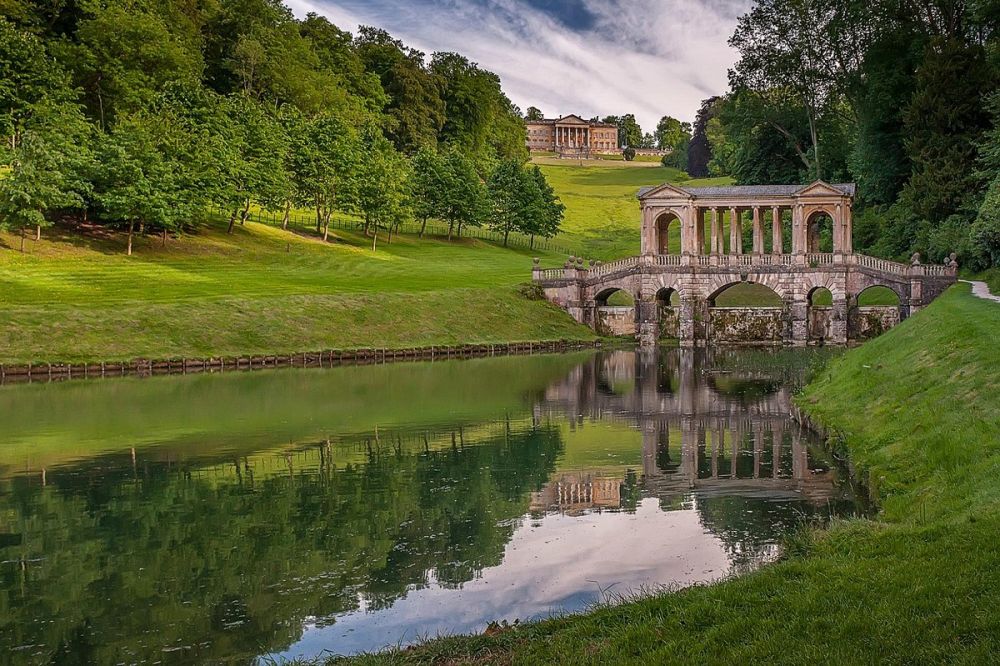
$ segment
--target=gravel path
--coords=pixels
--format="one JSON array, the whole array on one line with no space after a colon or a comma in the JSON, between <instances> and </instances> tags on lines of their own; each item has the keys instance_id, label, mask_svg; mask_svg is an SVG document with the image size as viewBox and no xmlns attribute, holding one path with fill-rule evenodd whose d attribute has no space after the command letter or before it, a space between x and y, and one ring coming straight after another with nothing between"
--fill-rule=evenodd
<instances>
[{"instance_id":1,"label":"gravel path","mask_svg":"<svg viewBox=\"0 0 1000 666\"><path fill-rule=\"evenodd\" d=\"M980 281L960 280L972 285L972 294L978 297L996 302L1000 302L1000 296L991 294L988 285L984 282Z\"/></svg>"}]
</instances>

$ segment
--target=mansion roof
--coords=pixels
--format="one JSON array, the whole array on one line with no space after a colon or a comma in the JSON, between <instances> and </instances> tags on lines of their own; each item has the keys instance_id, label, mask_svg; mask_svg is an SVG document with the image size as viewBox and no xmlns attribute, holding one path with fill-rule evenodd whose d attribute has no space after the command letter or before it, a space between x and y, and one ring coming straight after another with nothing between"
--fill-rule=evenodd
<instances>
[{"instance_id":1,"label":"mansion roof","mask_svg":"<svg viewBox=\"0 0 1000 666\"><path fill-rule=\"evenodd\" d=\"M525 120L526 124L543 125L566 124L572 124L585 125L591 127L617 127L615 124L585 120L574 114L569 114L555 119Z\"/></svg>"}]
</instances>

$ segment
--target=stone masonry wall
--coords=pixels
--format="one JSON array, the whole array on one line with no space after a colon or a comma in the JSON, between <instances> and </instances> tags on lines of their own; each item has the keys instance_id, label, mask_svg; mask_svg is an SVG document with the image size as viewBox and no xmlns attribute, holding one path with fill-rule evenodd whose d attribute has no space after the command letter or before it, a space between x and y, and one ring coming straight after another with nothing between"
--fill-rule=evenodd
<instances>
[{"instance_id":1,"label":"stone masonry wall","mask_svg":"<svg viewBox=\"0 0 1000 666\"><path fill-rule=\"evenodd\" d=\"M849 315L849 325L851 339L870 339L880 335L900 322L900 309L896 306L866 306L853 308Z\"/></svg>"},{"instance_id":2,"label":"stone masonry wall","mask_svg":"<svg viewBox=\"0 0 1000 666\"><path fill-rule=\"evenodd\" d=\"M611 336L634 336L636 333L635 306L601 306L596 309L596 331L602 335Z\"/></svg>"},{"instance_id":3,"label":"stone masonry wall","mask_svg":"<svg viewBox=\"0 0 1000 666\"><path fill-rule=\"evenodd\" d=\"M785 321L782 308L745 308L741 307L721 308L709 308L709 341L720 343L769 343L780 344L784 341Z\"/></svg>"}]
</instances>

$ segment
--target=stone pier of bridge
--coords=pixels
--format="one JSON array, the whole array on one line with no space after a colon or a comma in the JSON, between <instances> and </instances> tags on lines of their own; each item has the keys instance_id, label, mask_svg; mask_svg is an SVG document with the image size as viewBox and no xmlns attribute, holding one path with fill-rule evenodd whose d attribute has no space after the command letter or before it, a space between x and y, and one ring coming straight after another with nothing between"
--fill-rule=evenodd
<instances>
[{"instance_id":1,"label":"stone pier of bridge","mask_svg":"<svg viewBox=\"0 0 1000 666\"><path fill-rule=\"evenodd\" d=\"M542 268L536 260L532 275L547 299L565 309L576 319L607 335L633 335L644 346L665 338L677 339L682 346L698 346L710 343L805 344L842 344L875 336L919 310L957 280L957 265L953 255L947 264L924 264L916 254L906 264L855 253L852 244L853 184L830 184L820 181L806 185L683 187L668 184L639 190L641 254L606 263L590 262L572 256L561 268ZM760 284L772 291L779 306L719 307L715 299L734 284ZM884 287L894 294L894 304L863 305L862 293L873 287ZM631 305L608 303L616 292L625 292Z\"/></svg>"}]
</instances>

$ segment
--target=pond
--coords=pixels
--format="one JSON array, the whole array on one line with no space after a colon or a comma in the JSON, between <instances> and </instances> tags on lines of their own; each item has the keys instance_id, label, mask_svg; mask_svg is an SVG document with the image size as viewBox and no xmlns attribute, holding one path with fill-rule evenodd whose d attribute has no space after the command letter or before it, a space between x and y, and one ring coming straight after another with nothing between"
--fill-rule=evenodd
<instances>
[{"instance_id":1,"label":"pond","mask_svg":"<svg viewBox=\"0 0 1000 666\"><path fill-rule=\"evenodd\" d=\"M781 539L803 522L856 512L860 506L850 479L789 413L793 392L820 352L809 350L617 351L309 370L40 384L0 387L0 651L16 663L62 663L70 654L100 663L253 662L374 650L440 634L482 631L491 622L538 619L644 591L689 585L749 570L778 556Z\"/></svg>"}]
</instances>

